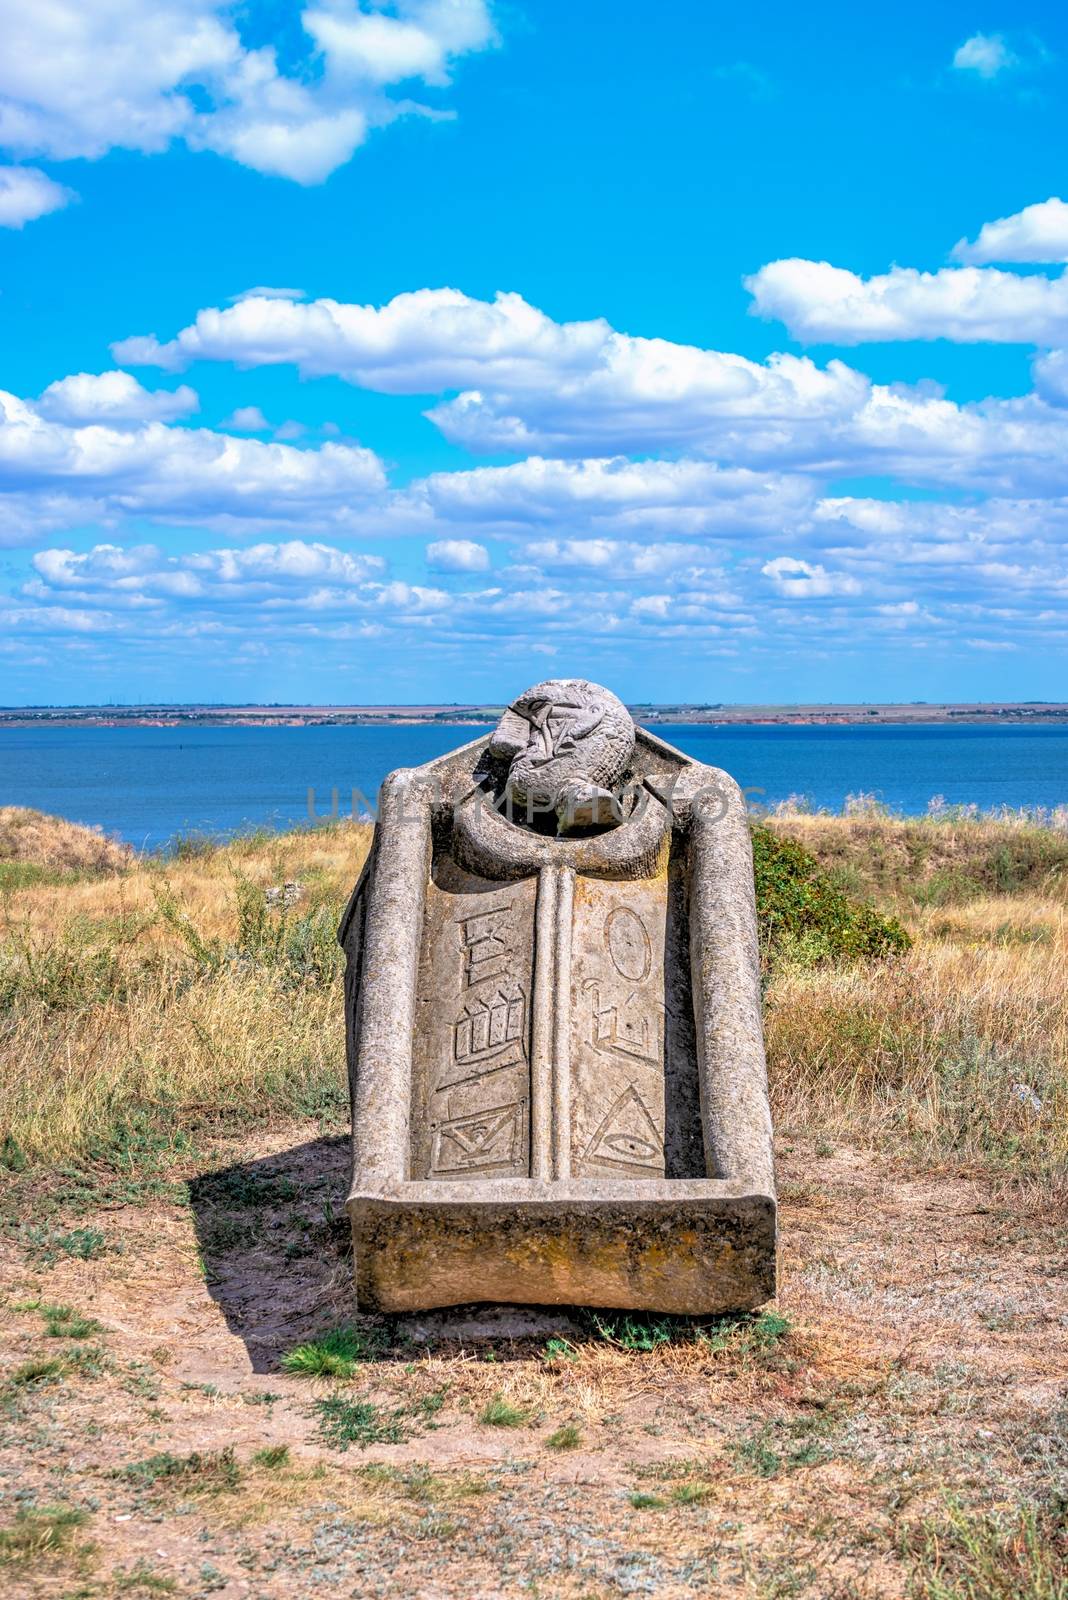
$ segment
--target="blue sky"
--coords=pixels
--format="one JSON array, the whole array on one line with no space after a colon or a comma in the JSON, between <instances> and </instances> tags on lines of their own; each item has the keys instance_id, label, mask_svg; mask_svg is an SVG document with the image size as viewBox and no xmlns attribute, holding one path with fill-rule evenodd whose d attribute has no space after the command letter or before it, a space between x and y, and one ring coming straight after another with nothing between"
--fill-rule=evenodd
<instances>
[{"instance_id":1,"label":"blue sky","mask_svg":"<svg viewBox=\"0 0 1068 1600\"><path fill-rule=\"evenodd\" d=\"M209 0L58 0L46 10L0 2L0 704L118 700L406 701L499 698L550 672L592 675L637 700L1068 698L1068 277L1067 15L1061 6L898 5L892 17L854 4L744 8L666 0L655 9L597 0L341 0L220 6Z\"/></svg>"}]
</instances>

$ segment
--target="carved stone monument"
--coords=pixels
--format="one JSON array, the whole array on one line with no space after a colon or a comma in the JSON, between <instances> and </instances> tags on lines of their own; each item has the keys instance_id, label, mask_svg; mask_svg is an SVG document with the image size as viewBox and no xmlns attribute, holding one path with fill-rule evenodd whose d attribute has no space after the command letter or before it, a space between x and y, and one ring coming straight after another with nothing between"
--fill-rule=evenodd
<instances>
[{"instance_id":1,"label":"carved stone monument","mask_svg":"<svg viewBox=\"0 0 1068 1600\"><path fill-rule=\"evenodd\" d=\"M776 1205L762 1029L751 853L744 801L735 781L637 728L616 695L583 679L540 682L514 702L493 732L419 768L396 770L383 784L373 847L339 930L347 956L347 1040L353 1115L353 1176L349 1198L359 1303L367 1309L412 1310L479 1301L631 1307L691 1314L753 1308L775 1292Z\"/></svg>"}]
</instances>

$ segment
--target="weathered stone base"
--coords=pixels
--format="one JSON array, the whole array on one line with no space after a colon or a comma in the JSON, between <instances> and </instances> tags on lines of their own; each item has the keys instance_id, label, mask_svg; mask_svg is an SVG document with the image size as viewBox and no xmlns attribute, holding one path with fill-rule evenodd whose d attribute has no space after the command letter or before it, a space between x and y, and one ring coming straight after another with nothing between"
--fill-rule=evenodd
<instances>
[{"instance_id":1,"label":"weathered stone base","mask_svg":"<svg viewBox=\"0 0 1068 1600\"><path fill-rule=\"evenodd\" d=\"M709 1180L661 1182L639 1197L634 1184L575 1180L548 1186L513 1180L494 1183L492 1197L481 1198L470 1184L424 1182L399 1184L390 1193L352 1193L348 1202L354 1240L358 1304L366 1310L405 1311L478 1302L609 1307L698 1315L753 1309L775 1294L776 1207L774 1197L754 1193L743 1184Z\"/></svg>"}]
</instances>

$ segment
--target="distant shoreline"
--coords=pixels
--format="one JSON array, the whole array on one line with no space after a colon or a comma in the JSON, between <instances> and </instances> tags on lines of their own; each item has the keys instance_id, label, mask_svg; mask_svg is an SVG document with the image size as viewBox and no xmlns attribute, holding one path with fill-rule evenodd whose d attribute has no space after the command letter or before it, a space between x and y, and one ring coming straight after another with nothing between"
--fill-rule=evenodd
<instances>
[{"instance_id":1,"label":"distant shoreline","mask_svg":"<svg viewBox=\"0 0 1068 1600\"><path fill-rule=\"evenodd\" d=\"M395 705L371 706L157 704L133 706L50 706L0 707L0 728L139 727L293 727L437 725L448 726L485 725L497 721L503 705ZM1050 702L944 703L824 704L788 705L633 704L629 707L636 721L651 727L659 723L716 726L987 724L1068 725L1068 703Z\"/></svg>"}]
</instances>

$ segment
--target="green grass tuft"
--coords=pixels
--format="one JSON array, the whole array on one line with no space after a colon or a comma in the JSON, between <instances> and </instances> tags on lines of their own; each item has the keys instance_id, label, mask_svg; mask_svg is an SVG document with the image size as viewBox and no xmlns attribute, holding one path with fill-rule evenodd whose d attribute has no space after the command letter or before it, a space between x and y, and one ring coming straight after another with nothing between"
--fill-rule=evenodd
<instances>
[{"instance_id":1,"label":"green grass tuft","mask_svg":"<svg viewBox=\"0 0 1068 1600\"><path fill-rule=\"evenodd\" d=\"M30 1225L21 1230L20 1241L29 1256L45 1265L54 1265L61 1257L90 1261L110 1253L105 1234L97 1228L81 1227L69 1230L60 1230Z\"/></svg>"},{"instance_id":2,"label":"green grass tuft","mask_svg":"<svg viewBox=\"0 0 1068 1600\"><path fill-rule=\"evenodd\" d=\"M112 1584L115 1592L120 1593L146 1592L151 1593L171 1594L176 1592L177 1584L174 1579L154 1573L143 1560L139 1560L133 1567L127 1570L116 1569L112 1577Z\"/></svg>"},{"instance_id":3,"label":"green grass tuft","mask_svg":"<svg viewBox=\"0 0 1068 1600\"><path fill-rule=\"evenodd\" d=\"M671 1498L674 1503L680 1505L700 1505L707 1501L715 1493L713 1484L701 1481L680 1483L673 1489Z\"/></svg>"},{"instance_id":4,"label":"green grass tuft","mask_svg":"<svg viewBox=\"0 0 1068 1600\"><path fill-rule=\"evenodd\" d=\"M529 1412L511 1405L502 1398L498 1397L486 1404L479 1416L479 1420L483 1425L499 1427L518 1427L524 1425L529 1419Z\"/></svg>"},{"instance_id":5,"label":"green grass tuft","mask_svg":"<svg viewBox=\"0 0 1068 1600\"><path fill-rule=\"evenodd\" d=\"M0 1531L0 1564L24 1564L65 1551L75 1530L85 1525L89 1513L79 1508L68 1506L39 1507L21 1507L17 1513L14 1524Z\"/></svg>"},{"instance_id":6,"label":"green grass tuft","mask_svg":"<svg viewBox=\"0 0 1068 1600\"><path fill-rule=\"evenodd\" d=\"M663 1344L675 1342L689 1342L694 1336L694 1324L691 1319L639 1313L588 1312L583 1317L596 1337L619 1348L635 1351L648 1352Z\"/></svg>"},{"instance_id":7,"label":"green grass tuft","mask_svg":"<svg viewBox=\"0 0 1068 1600\"><path fill-rule=\"evenodd\" d=\"M971 1513L957 1502L949 1501L944 1518L926 1520L914 1534L912 1595L918 1600L1068 1600L1068 1524L1063 1513L1024 1505L1008 1514Z\"/></svg>"},{"instance_id":8,"label":"green grass tuft","mask_svg":"<svg viewBox=\"0 0 1068 1600\"><path fill-rule=\"evenodd\" d=\"M33 1358L16 1367L9 1376L8 1383L16 1387L27 1387L35 1384L49 1382L61 1379L67 1371L67 1362L62 1356L47 1358Z\"/></svg>"},{"instance_id":9,"label":"green grass tuft","mask_svg":"<svg viewBox=\"0 0 1068 1600\"><path fill-rule=\"evenodd\" d=\"M352 1443L364 1448L375 1443L401 1443L405 1437L402 1419L403 1413L399 1410L384 1418L380 1407L369 1401L351 1401L340 1395L333 1395L316 1402L313 1409L318 1414L320 1435L325 1443L341 1451L346 1451Z\"/></svg>"},{"instance_id":10,"label":"green grass tuft","mask_svg":"<svg viewBox=\"0 0 1068 1600\"><path fill-rule=\"evenodd\" d=\"M135 1485L151 1488L162 1481L211 1493L235 1489L239 1485L241 1473L232 1445L217 1452L194 1452L186 1456L177 1456L169 1452L162 1452L115 1470L113 1475L124 1478Z\"/></svg>"},{"instance_id":11,"label":"green grass tuft","mask_svg":"<svg viewBox=\"0 0 1068 1600\"><path fill-rule=\"evenodd\" d=\"M733 1352L741 1356L763 1356L775 1352L791 1331L790 1319L777 1311L766 1311L755 1317L726 1318L713 1325L696 1328L696 1340L711 1351Z\"/></svg>"},{"instance_id":12,"label":"green grass tuft","mask_svg":"<svg viewBox=\"0 0 1068 1600\"><path fill-rule=\"evenodd\" d=\"M281 1368L289 1374L308 1377L352 1377L361 1362L375 1359L385 1344L384 1334L378 1329L363 1331L347 1325L325 1332L316 1339L297 1346L282 1357Z\"/></svg>"},{"instance_id":13,"label":"green grass tuft","mask_svg":"<svg viewBox=\"0 0 1068 1600\"><path fill-rule=\"evenodd\" d=\"M545 1442L548 1447L555 1450L562 1451L578 1448L582 1442L582 1434L578 1427L573 1424L564 1424L548 1436Z\"/></svg>"},{"instance_id":14,"label":"green grass tuft","mask_svg":"<svg viewBox=\"0 0 1068 1600\"><path fill-rule=\"evenodd\" d=\"M819 1464L833 1453L825 1437L832 1420L824 1415L799 1417L792 1420L772 1419L753 1435L733 1442L729 1450L739 1466L762 1478L772 1478L780 1474Z\"/></svg>"},{"instance_id":15,"label":"green grass tuft","mask_svg":"<svg viewBox=\"0 0 1068 1600\"><path fill-rule=\"evenodd\" d=\"M45 1320L46 1336L79 1340L87 1338L99 1329L99 1323L82 1315L69 1306L63 1305L41 1307L41 1313Z\"/></svg>"}]
</instances>

